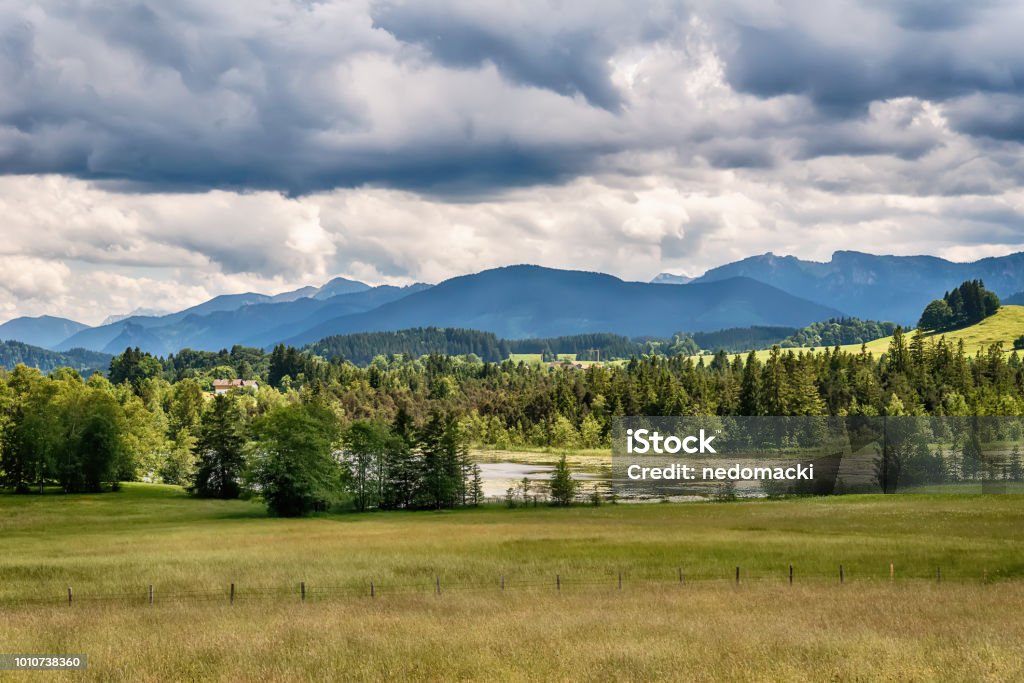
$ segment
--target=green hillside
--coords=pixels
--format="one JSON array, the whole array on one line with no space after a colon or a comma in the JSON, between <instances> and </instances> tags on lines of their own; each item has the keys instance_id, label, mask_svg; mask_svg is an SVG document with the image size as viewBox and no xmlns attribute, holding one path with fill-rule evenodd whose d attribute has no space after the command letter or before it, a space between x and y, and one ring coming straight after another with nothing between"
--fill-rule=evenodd
<instances>
[{"instance_id":1,"label":"green hillside","mask_svg":"<svg viewBox=\"0 0 1024 683\"><path fill-rule=\"evenodd\" d=\"M112 357L108 354L77 348L62 352L58 352L16 341L0 341L0 368L13 369L18 363L37 368L47 374L57 368L66 367L73 368L86 377L97 371L106 373Z\"/></svg>"},{"instance_id":2,"label":"green hillside","mask_svg":"<svg viewBox=\"0 0 1024 683\"><path fill-rule=\"evenodd\" d=\"M1024 305L1004 305L993 315L973 325L957 330L938 333L929 333L925 335L927 339L934 340L943 337L955 344L963 340L967 353L972 355L980 350L984 351L993 343L1000 343L1004 350L1011 350L1014 339L1024 334ZM887 352L892 336L874 340L866 344L868 352L877 356ZM861 347L858 343L839 347L845 351L859 352ZM771 350L760 350L755 352L759 359L763 360L769 356ZM784 349L784 351L812 351L807 347ZM905 334L912 335L912 330Z\"/></svg>"}]
</instances>

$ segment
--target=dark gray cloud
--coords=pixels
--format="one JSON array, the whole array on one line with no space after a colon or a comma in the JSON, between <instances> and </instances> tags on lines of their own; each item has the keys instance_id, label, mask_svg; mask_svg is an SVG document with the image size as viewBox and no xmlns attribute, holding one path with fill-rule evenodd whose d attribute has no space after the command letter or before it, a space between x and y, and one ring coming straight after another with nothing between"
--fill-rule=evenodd
<instances>
[{"instance_id":1,"label":"dark gray cloud","mask_svg":"<svg viewBox=\"0 0 1024 683\"><path fill-rule=\"evenodd\" d=\"M795 27L765 28L745 26L737 28L736 50L728 59L728 78L737 89L763 97L786 95L806 95L825 111L844 116L862 115L871 102L907 96L936 101L942 101L979 92L997 93L1024 92L1024 54L1015 49L1004 54L964 54L964 47L940 35L930 34L926 37L908 35L894 46L887 46L885 37L856 46L822 40Z\"/></svg>"},{"instance_id":2,"label":"dark gray cloud","mask_svg":"<svg viewBox=\"0 0 1024 683\"><path fill-rule=\"evenodd\" d=\"M0 174L64 174L125 191L277 190L291 196L359 186L406 189L456 199L493 196L512 188L561 184L578 177L605 174L681 173L683 166L741 171L785 183L784 168L822 158L870 156L917 163L951 145L975 144L1017 176L1018 166L992 144L1017 145L1024 135L1024 53L1018 47L1024 9L1012 3L933 0L755 4L737 0L653 0L642 5L613 0L574 3L540 0L490 6L468 0L314 2L257 0L79 3L11 0L0 9ZM926 187L950 167L923 163L915 170L900 166L900 184ZM992 192L998 172L979 180L960 177L946 186ZM817 186L855 190L859 181L848 176L820 178ZM674 159L674 169L649 162L660 155Z\"/></svg>"},{"instance_id":3,"label":"dark gray cloud","mask_svg":"<svg viewBox=\"0 0 1024 683\"><path fill-rule=\"evenodd\" d=\"M734 88L761 97L792 95L809 97L826 115L845 117L862 116L872 102L910 96L939 103L975 94L1024 93L1024 53L1019 48L1019 35L1024 22L1024 9L1017 3L993 1L963 2L956 0L911 0L852 2L836 1L810 4L780 3L774 13L746 14L717 7L715 13L720 34L729 38L723 41L727 78Z\"/></svg>"},{"instance_id":4,"label":"dark gray cloud","mask_svg":"<svg viewBox=\"0 0 1024 683\"><path fill-rule=\"evenodd\" d=\"M989 138L994 140L1024 142L1024 96L1000 95L985 97L974 96L966 98L949 108L949 118L952 125L959 131L973 136Z\"/></svg>"},{"instance_id":5,"label":"dark gray cloud","mask_svg":"<svg viewBox=\"0 0 1024 683\"><path fill-rule=\"evenodd\" d=\"M985 13L996 5L996 1L980 0L903 0L895 2L884 0L876 4L880 9L891 12L895 16L900 27L917 31L949 31L969 26L982 19Z\"/></svg>"},{"instance_id":6,"label":"dark gray cloud","mask_svg":"<svg viewBox=\"0 0 1024 683\"><path fill-rule=\"evenodd\" d=\"M403 6L389 4L376 7L373 18L375 25L392 34L399 40L424 47L434 59L445 65L463 68L478 67L487 62L494 64L502 74L514 82L547 89L568 96L580 94L592 104L610 110L618 110L622 104L621 95L610 80L608 60L618 46L601 35L571 27L559 28L550 35L511 30L506 26L485 26L463 17L453 16L439 8L430 9L418 4Z\"/></svg>"}]
</instances>

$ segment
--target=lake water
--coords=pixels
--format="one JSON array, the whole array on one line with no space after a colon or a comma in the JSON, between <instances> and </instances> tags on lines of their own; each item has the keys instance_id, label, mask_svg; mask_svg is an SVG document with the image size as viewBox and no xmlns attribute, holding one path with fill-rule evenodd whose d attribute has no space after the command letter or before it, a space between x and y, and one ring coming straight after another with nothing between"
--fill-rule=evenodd
<instances>
[{"instance_id":1,"label":"lake water","mask_svg":"<svg viewBox=\"0 0 1024 683\"><path fill-rule=\"evenodd\" d=\"M536 495L542 500L546 497L556 454L505 452L475 452L474 457L481 471L484 497L493 500L504 500L508 488L515 488L517 497L521 494L518 487L524 478L531 482L530 496ZM669 483L659 492L652 491L650 487L637 487L623 480L618 487L618 500L623 503L667 500L675 502L696 501L714 499L723 489L723 482L699 481L685 483ZM573 478L581 483L580 497L584 497L596 490L606 497L612 493L612 472L608 462L598 458L580 463L578 456L576 463L569 462ZM844 459L838 475L847 484L859 484L871 481L873 474L873 459L860 457L849 457ZM751 458L736 457L713 460L692 459L687 462L698 468L737 464L743 467L788 466L793 463L793 459ZM735 494L742 498L764 498L768 492L760 481L739 481L735 483ZM534 459L543 459L547 462L529 462Z\"/></svg>"},{"instance_id":2,"label":"lake water","mask_svg":"<svg viewBox=\"0 0 1024 683\"><path fill-rule=\"evenodd\" d=\"M542 464L528 464L512 462L479 462L482 477L484 496L499 498L504 497L508 488L515 487L525 478L538 484L538 490L546 490L546 485L550 480L554 466ZM592 490L594 486L607 485L609 476L594 472L574 471L572 473L573 478L583 484L584 490Z\"/></svg>"}]
</instances>

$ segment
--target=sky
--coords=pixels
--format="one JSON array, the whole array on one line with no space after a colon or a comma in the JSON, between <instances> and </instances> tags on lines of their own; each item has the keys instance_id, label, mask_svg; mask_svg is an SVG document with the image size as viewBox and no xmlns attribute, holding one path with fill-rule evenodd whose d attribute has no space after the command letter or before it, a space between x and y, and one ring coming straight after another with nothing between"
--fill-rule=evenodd
<instances>
[{"instance_id":1,"label":"sky","mask_svg":"<svg viewBox=\"0 0 1024 683\"><path fill-rule=\"evenodd\" d=\"M462 0L371 1L201 0L4 0L0 16L0 321L22 315L56 314L91 324L139 308L173 311L223 293L282 291L343 275L373 284L431 282L496 266L523 263L612 273L626 279L647 280L662 271L699 275L710 267L768 251L826 261L837 248L896 254L930 254L960 261L1024 250L1024 49L1024 3L996 0L766 0L618 1L518 0L496 3Z\"/></svg>"}]
</instances>

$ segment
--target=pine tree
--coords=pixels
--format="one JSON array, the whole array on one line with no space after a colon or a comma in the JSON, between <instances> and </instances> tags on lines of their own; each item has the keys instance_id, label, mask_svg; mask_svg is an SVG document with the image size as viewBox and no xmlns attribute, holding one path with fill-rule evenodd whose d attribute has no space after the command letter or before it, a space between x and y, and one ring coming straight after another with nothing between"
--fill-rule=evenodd
<instances>
[{"instance_id":1,"label":"pine tree","mask_svg":"<svg viewBox=\"0 0 1024 683\"><path fill-rule=\"evenodd\" d=\"M199 437L196 444L197 463L191 490L200 497L212 497L226 499L237 498L241 491L240 481L244 463L243 449L245 442L241 414L235 398L228 394L217 395L204 413Z\"/></svg>"},{"instance_id":2,"label":"pine tree","mask_svg":"<svg viewBox=\"0 0 1024 683\"><path fill-rule=\"evenodd\" d=\"M909 359L905 338L901 327L897 327L894 332L892 340L890 343L887 356L888 360L888 368L891 373L902 373L907 370Z\"/></svg>"},{"instance_id":3,"label":"pine tree","mask_svg":"<svg viewBox=\"0 0 1024 683\"><path fill-rule=\"evenodd\" d=\"M484 497L482 481L482 474L480 466L475 463L472 467L472 477L470 491L470 503L474 506L479 506L483 501Z\"/></svg>"},{"instance_id":4,"label":"pine tree","mask_svg":"<svg viewBox=\"0 0 1024 683\"><path fill-rule=\"evenodd\" d=\"M780 348L776 345L771 351L762 374L761 391L764 413L768 415L781 416L789 414L790 402L787 371L781 356Z\"/></svg>"},{"instance_id":5,"label":"pine tree","mask_svg":"<svg viewBox=\"0 0 1024 683\"><path fill-rule=\"evenodd\" d=\"M760 372L760 364L752 350L747 357L743 370L740 390L739 407L741 415L750 416L763 415L762 407Z\"/></svg>"},{"instance_id":6,"label":"pine tree","mask_svg":"<svg viewBox=\"0 0 1024 683\"><path fill-rule=\"evenodd\" d=\"M572 503L578 489L579 483L573 478L565 455L563 454L556 465L551 477L549 485L553 504L560 506L567 506Z\"/></svg>"}]
</instances>

